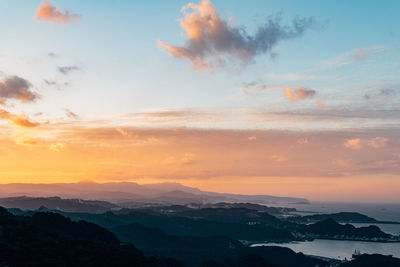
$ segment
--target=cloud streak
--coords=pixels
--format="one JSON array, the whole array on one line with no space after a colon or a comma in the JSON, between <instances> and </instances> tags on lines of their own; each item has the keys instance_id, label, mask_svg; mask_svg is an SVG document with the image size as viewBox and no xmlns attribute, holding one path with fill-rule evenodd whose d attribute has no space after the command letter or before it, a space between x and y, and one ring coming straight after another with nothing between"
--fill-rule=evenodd
<instances>
[{"instance_id":1,"label":"cloud streak","mask_svg":"<svg viewBox=\"0 0 400 267\"><path fill-rule=\"evenodd\" d=\"M79 70L79 67L74 65L72 66L61 66L57 67L57 70L61 73L65 75L67 75L71 72L74 71Z\"/></svg>"},{"instance_id":2,"label":"cloud streak","mask_svg":"<svg viewBox=\"0 0 400 267\"><path fill-rule=\"evenodd\" d=\"M242 67L254 61L256 56L268 53L273 56L273 49L279 42L300 37L313 23L312 18L297 17L293 19L292 25L282 25L280 16L269 17L263 25L260 25L254 35L249 34L244 27L236 27L220 17L217 11L210 1L206 0L202 0L199 4L190 3L182 8L185 16L179 20L181 28L185 31L187 39L183 46L174 46L161 41L158 42L159 46L165 49L168 53L177 58L189 60L192 64L192 67L199 70L210 69L218 67L227 67L228 63L236 67Z\"/></svg>"},{"instance_id":3,"label":"cloud streak","mask_svg":"<svg viewBox=\"0 0 400 267\"><path fill-rule=\"evenodd\" d=\"M11 113L3 109L0 109L0 119L5 120L6 120L12 124L20 127L29 128L35 127L39 125L39 123L37 122L32 121L29 117L24 114L20 115Z\"/></svg>"},{"instance_id":4,"label":"cloud streak","mask_svg":"<svg viewBox=\"0 0 400 267\"><path fill-rule=\"evenodd\" d=\"M63 12L58 8L53 5L49 2L48 1L44 1L42 2L41 2L36 12L36 18L37 20L48 21L59 23L67 23L74 22L80 20L81 16L77 14L73 14L68 11Z\"/></svg>"},{"instance_id":5,"label":"cloud streak","mask_svg":"<svg viewBox=\"0 0 400 267\"><path fill-rule=\"evenodd\" d=\"M79 119L79 116L75 113L70 110L71 109L65 108L64 109L65 113L68 118L71 118L76 120Z\"/></svg>"}]
</instances>

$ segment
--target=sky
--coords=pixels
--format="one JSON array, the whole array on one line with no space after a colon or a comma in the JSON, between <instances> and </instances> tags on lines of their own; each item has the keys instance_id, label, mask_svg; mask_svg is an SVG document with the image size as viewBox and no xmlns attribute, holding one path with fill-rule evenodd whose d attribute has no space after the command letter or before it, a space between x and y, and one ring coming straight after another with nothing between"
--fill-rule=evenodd
<instances>
[{"instance_id":1,"label":"sky","mask_svg":"<svg viewBox=\"0 0 400 267\"><path fill-rule=\"evenodd\" d=\"M105 182L131 181L140 183L177 182L209 191L303 197L313 200L370 202L400 202L400 20L397 13L400 7L400 1L273 1L187 1L132 1L110 0L87 1L69 0L52 1L0 0L0 183L44 183L90 181Z\"/></svg>"}]
</instances>

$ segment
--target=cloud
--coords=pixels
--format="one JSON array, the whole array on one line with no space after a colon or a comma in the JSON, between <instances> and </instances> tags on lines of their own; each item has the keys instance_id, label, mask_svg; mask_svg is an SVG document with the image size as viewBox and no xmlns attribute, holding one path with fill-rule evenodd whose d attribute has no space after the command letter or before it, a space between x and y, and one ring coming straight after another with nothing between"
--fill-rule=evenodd
<instances>
[{"instance_id":1,"label":"cloud","mask_svg":"<svg viewBox=\"0 0 400 267\"><path fill-rule=\"evenodd\" d=\"M363 145L360 138L356 138L354 139L350 139L346 140L346 142L344 144L345 147L351 149L355 150L359 150L363 148Z\"/></svg>"},{"instance_id":2,"label":"cloud","mask_svg":"<svg viewBox=\"0 0 400 267\"><path fill-rule=\"evenodd\" d=\"M45 1L41 2L36 12L36 18L37 20L50 21L58 23L65 23L74 22L80 20L80 15L74 14L69 13L69 11L65 11L63 12L58 8L54 6L49 2L48 1Z\"/></svg>"},{"instance_id":3,"label":"cloud","mask_svg":"<svg viewBox=\"0 0 400 267\"><path fill-rule=\"evenodd\" d=\"M20 115L16 114L13 114L3 109L0 109L0 119L6 120L11 123L17 126L22 127L28 128L35 127L39 125L39 123L37 122L32 121L29 117L24 114Z\"/></svg>"},{"instance_id":4,"label":"cloud","mask_svg":"<svg viewBox=\"0 0 400 267\"><path fill-rule=\"evenodd\" d=\"M196 155L192 153L185 153L181 159L181 163L185 165L190 165L195 163L196 161Z\"/></svg>"},{"instance_id":5,"label":"cloud","mask_svg":"<svg viewBox=\"0 0 400 267\"><path fill-rule=\"evenodd\" d=\"M372 147L373 148L378 149L386 146L388 141L388 139L386 138L380 137L376 137L374 138L369 140L368 142L368 146Z\"/></svg>"},{"instance_id":6,"label":"cloud","mask_svg":"<svg viewBox=\"0 0 400 267\"><path fill-rule=\"evenodd\" d=\"M27 137L23 135L17 134L14 138L14 140L17 144L27 146L36 146L40 143L38 141L30 137Z\"/></svg>"},{"instance_id":7,"label":"cloud","mask_svg":"<svg viewBox=\"0 0 400 267\"><path fill-rule=\"evenodd\" d=\"M196 163L196 155L192 153L184 153L181 157L175 156L169 156L161 160L161 164L166 165L192 165Z\"/></svg>"},{"instance_id":8,"label":"cloud","mask_svg":"<svg viewBox=\"0 0 400 267\"><path fill-rule=\"evenodd\" d=\"M76 113L73 112L69 109L68 108L64 108L65 113L67 117L71 118L76 120L80 118L79 117Z\"/></svg>"},{"instance_id":9,"label":"cloud","mask_svg":"<svg viewBox=\"0 0 400 267\"><path fill-rule=\"evenodd\" d=\"M58 142L57 143L53 143L49 145L49 150L56 152L59 152L65 148L65 144Z\"/></svg>"},{"instance_id":10,"label":"cloud","mask_svg":"<svg viewBox=\"0 0 400 267\"><path fill-rule=\"evenodd\" d=\"M379 98L383 99L382 98L386 100L387 99L390 97L393 97L397 95L397 93L395 89L389 88L384 88L379 90L375 90L378 89L375 87L371 87L371 89L375 89L371 93L365 94L363 95L364 99L369 100L378 100ZM395 87L396 89L398 85L395 85Z\"/></svg>"},{"instance_id":11,"label":"cloud","mask_svg":"<svg viewBox=\"0 0 400 267\"><path fill-rule=\"evenodd\" d=\"M301 88L297 88L292 91L290 88L286 88L285 91L285 95L288 100L293 101L299 101L304 100L308 98L312 98L316 93L316 91L315 90L307 89L300 87Z\"/></svg>"},{"instance_id":12,"label":"cloud","mask_svg":"<svg viewBox=\"0 0 400 267\"><path fill-rule=\"evenodd\" d=\"M353 56L354 54L355 59L359 60L363 60L364 59L368 56L368 52L367 50L360 47L356 47L358 48L354 51Z\"/></svg>"},{"instance_id":13,"label":"cloud","mask_svg":"<svg viewBox=\"0 0 400 267\"><path fill-rule=\"evenodd\" d=\"M295 81L304 80L315 80L316 78L316 76L311 74L303 73L297 74L299 73L288 73L286 74L267 74L267 78L273 80Z\"/></svg>"},{"instance_id":14,"label":"cloud","mask_svg":"<svg viewBox=\"0 0 400 267\"><path fill-rule=\"evenodd\" d=\"M72 71L80 70L79 69L79 67L75 65L71 65L73 66L61 66L57 67L58 71L63 74L66 75L67 75Z\"/></svg>"},{"instance_id":15,"label":"cloud","mask_svg":"<svg viewBox=\"0 0 400 267\"><path fill-rule=\"evenodd\" d=\"M248 140L253 141L257 139L257 137L255 136L250 136L249 135Z\"/></svg>"},{"instance_id":16,"label":"cloud","mask_svg":"<svg viewBox=\"0 0 400 267\"><path fill-rule=\"evenodd\" d=\"M114 129L121 134L123 136L127 136L130 134L122 128L118 127Z\"/></svg>"},{"instance_id":17,"label":"cloud","mask_svg":"<svg viewBox=\"0 0 400 267\"><path fill-rule=\"evenodd\" d=\"M346 160L340 159L336 159L338 160L334 160L333 159L332 164L337 166L346 167L350 165L350 163Z\"/></svg>"},{"instance_id":18,"label":"cloud","mask_svg":"<svg viewBox=\"0 0 400 267\"><path fill-rule=\"evenodd\" d=\"M325 67L331 67L336 68L345 66L354 63L366 60L368 57L368 59L378 55L387 51L388 49L387 47L381 46L370 46L372 47L363 48L357 47L357 48L347 52L340 54L333 58L329 60L324 62Z\"/></svg>"},{"instance_id":19,"label":"cloud","mask_svg":"<svg viewBox=\"0 0 400 267\"><path fill-rule=\"evenodd\" d=\"M271 158L272 159L276 162L286 162L287 160L288 159L283 156L279 155L272 155Z\"/></svg>"},{"instance_id":20,"label":"cloud","mask_svg":"<svg viewBox=\"0 0 400 267\"><path fill-rule=\"evenodd\" d=\"M358 150L362 149L363 147L368 146L372 148L378 149L386 147L387 144L389 140L387 138L381 137L374 137L376 138L364 139L357 138L353 139L349 139L345 142L344 146L351 149Z\"/></svg>"},{"instance_id":21,"label":"cloud","mask_svg":"<svg viewBox=\"0 0 400 267\"><path fill-rule=\"evenodd\" d=\"M304 137L297 139L296 143L301 145L305 145L309 144L309 138L307 137Z\"/></svg>"},{"instance_id":22,"label":"cloud","mask_svg":"<svg viewBox=\"0 0 400 267\"><path fill-rule=\"evenodd\" d=\"M269 17L265 23L259 26L256 32L253 36L248 33L244 27L236 27L220 17L217 11L210 1L206 0L202 0L199 4L190 3L182 8L185 17L179 20L181 28L185 31L187 39L183 46L174 46L161 41L158 42L159 46L165 49L168 53L177 58L190 60L193 68L201 70L208 69L212 69L216 67L226 67L227 65L237 67L242 67L254 61L256 56L268 53L273 56L273 48L281 41L295 38L301 36L313 23L312 18L307 18L297 17L293 19L291 26L281 24L281 17L278 15L274 17ZM193 12L186 12L190 10Z\"/></svg>"},{"instance_id":23,"label":"cloud","mask_svg":"<svg viewBox=\"0 0 400 267\"><path fill-rule=\"evenodd\" d=\"M16 76L11 76L0 81L0 101L4 104L7 99L14 99L18 100L23 103L28 102L33 102L40 97L37 93L30 91L31 84L26 80L20 77Z\"/></svg>"},{"instance_id":24,"label":"cloud","mask_svg":"<svg viewBox=\"0 0 400 267\"><path fill-rule=\"evenodd\" d=\"M330 131L316 130L251 130L247 129L235 130L202 129L182 128L178 130L166 127L131 127L114 125L109 121L97 126L78 123L61 125L57 124L44 125L35 131L26 131L23 137L38 142L36 146L43 153L47 153L50 163L54 156L49 149L50 145L61 141L69 147L62 152L69 158L62 170L57 168L54 172L70 170L69 166L74 166L74 171L108 179L114 178L124 180L132 176L165 179L179 179L229 177L244 177L248 178L265 177L334 177L382 174L399 174L400 166L398 131L382 129L376 130L356 130L352 129ZM92 162L126 162L128 158L131 163L125 167L118 166L114 169L107 167L92 168ZM343 144L349 137L354 135L354 139L359 139L365 151L348 149ZM368 141L379 137L388 138L391 142L378 150L368 146ZM31 154L21 150L17 156L27 161ZM115 127L120 127L129 135L122 135ZM257 136L256 142L247 140L250 136ZM31 135L37 133L42 139ZM5 143L0 139L0 148ZM47 162L38 162L45 167ZM87 153L82 154L82 146Z\"/></svg>"}]
</instances>

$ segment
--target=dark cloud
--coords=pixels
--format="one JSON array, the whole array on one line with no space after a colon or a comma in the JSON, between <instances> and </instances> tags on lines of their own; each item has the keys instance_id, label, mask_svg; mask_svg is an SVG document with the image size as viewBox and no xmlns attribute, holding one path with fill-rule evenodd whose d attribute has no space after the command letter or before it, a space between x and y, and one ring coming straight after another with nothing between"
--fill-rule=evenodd
<instances>
[{"instance_id":1,"label":"dark cloud","mask_svg":"<svg viewBox=\"0 0 400 267\"><path fill-rule=\"evenodd\" d=\"M75 65L71 66L61 66L57 67L57 70L61 73L65 75L67 75L72 71L80 70L79 69L79 67Z\"/></svg>"},{"instance_id":2,"label":"dark cloud","mask_svg":"<svg viewBox=\"0 0 400 267\"><path fill-rule=\"evenodd\" d=\"M382 98L393 97L397 95L397 91L393 89L387 88L383 88L385 89L380 89L379 91L368 94L366 94L362 97L367 100L374 100L378 98Z\"/></svg>"},{"instance_id":3,"label":"dark cloud","mask_svg":"<svg viewBox=\"0 0 400 267\"><path fill-rule=\"evenodd\" d=\"M282 24L280 15L269 17L266 22L259 26L254 35L249 34L244 27L237 27L230 25L228 21L221 19L214 6L207 0L202 0L198 5L191 3L184 7L183 10L191 9L193 12L185 14L184 18L180 19L181 27L186 31L187 39L185 45L181 46L174 46L160 41L159 45L167 50L167 52L177 58L189 59L195 69L204 69L225 66L227 61L234 66L238 64L243 66L254 61L255 57L262 54L268 53L272 56L275 54L273 49L280 41L287 40L299 37L314 23L312 18L295 17L292 21L291 25L284 25Z\"/></svg>"},{"instance_id":4,"label":"dark cloud","mask_svg":"<svg viewBox=\"0 0 400 267\"><path fill-rule=\"evenodd\" d=\"M33 102L39 98L38 94L30 90L31 84L26 80L20 77L16 76L12 76L0 81L0 101L4 102L8 99L15 99L21 102Z\"/></svg>"},{"instance_id":5,"label":"dark cloud","mask_svg":"<svg viewBox=\"0 0 400 267\"><path fill-rule=\"evenodd\" d=\"M398 93L393 89L381 89L380 91L380 95L387 96L394 96Z\"/></svg>"},{"instance_id":6,"label":"dark cloud","mask_svg":"<svg viewBox=\"0 0 400 267\"><path fill-rule=\"evenodd\" d=\"M70 84L70 83L66 81L67 82L59 82L57 81L44 79L43 81L46 86L52 87L57 89L58 90L62 90L66 88L64 87L68 87Z\"/></svg>"},{"instance_id":7,"label":"dark cloud","mask_svg":"<svg viewBox=\"0 0 400 267\"><path fill-rule=\"evenodd\" d=\"M44 79L45 84L49 86L56 86L57 84L57 82L49 80Z\"/></svg>"}]
</instances>

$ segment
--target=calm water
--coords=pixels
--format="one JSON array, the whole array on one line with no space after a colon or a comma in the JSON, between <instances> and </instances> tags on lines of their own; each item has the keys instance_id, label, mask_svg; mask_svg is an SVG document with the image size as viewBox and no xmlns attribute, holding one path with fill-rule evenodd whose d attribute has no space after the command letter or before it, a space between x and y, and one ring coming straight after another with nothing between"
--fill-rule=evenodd
<instances>
[{"instance_id":1,"label":"calm water","mask_svg":"<svg viewBox=\"0 0 400 267\"><path fill-rule=\"evenodd\" d=\"M312 241L278 244L274 243L256 244L252 246L278 246L287 247L297 252L301 252L305 254L312 255L327 257L337 259L351 258L352 253L356 250L360 250L361 253L366 253L370 254L375 253L386 255L392 255L396 257L400 258L400 243L390 243L370 242L352 241L332 240L328 240L316 239Z\"/></svg>"},{"instance_id":2,"label":"calm water","mask_svg":"<svg viewBox=\"0 0 400 267\"><path fill-rule=\"evenodd\" d=\"M292 207L295 208L303 214L300 215L308 215L318 213L323 213L350 212L358 212L374 218L378 220L387 221L395 221L400 222L400 204L380 203L375 204L373 203L346 203L324 202L313 202L310 204L287 204L282 206ZM275 205L279 207L279 204Z\"/></svg>"},{"instance_id":3,"label":"calm water","mask_svg":"<svg viewBox=\"0 0 400 267\"><path fill-rule=\"evenodd\" d=\"M375 253L386 255L391 255L400 258L400 243L387 243L373 242L351 241L317 239L307 242L302 242L278 244L273 243L257 244L255 245L271 245L287 247L297 252L301 252L305 254L314 255L338 259L351 258L351 254L356 250L360 250L361 252L370 254ZM292 207L298 210L298 215L306 215L326 213L347 212L358 212L382 221L395 221L400 222L400 204L394 204L346 203L322 202L313 202L310 204L288 204L280 206ZM372 224L377 226L384 232L395 235L400 235L400 224ZM372 225L355 223L354 226L358 227Z\"/></svg>"}]
</instances>

